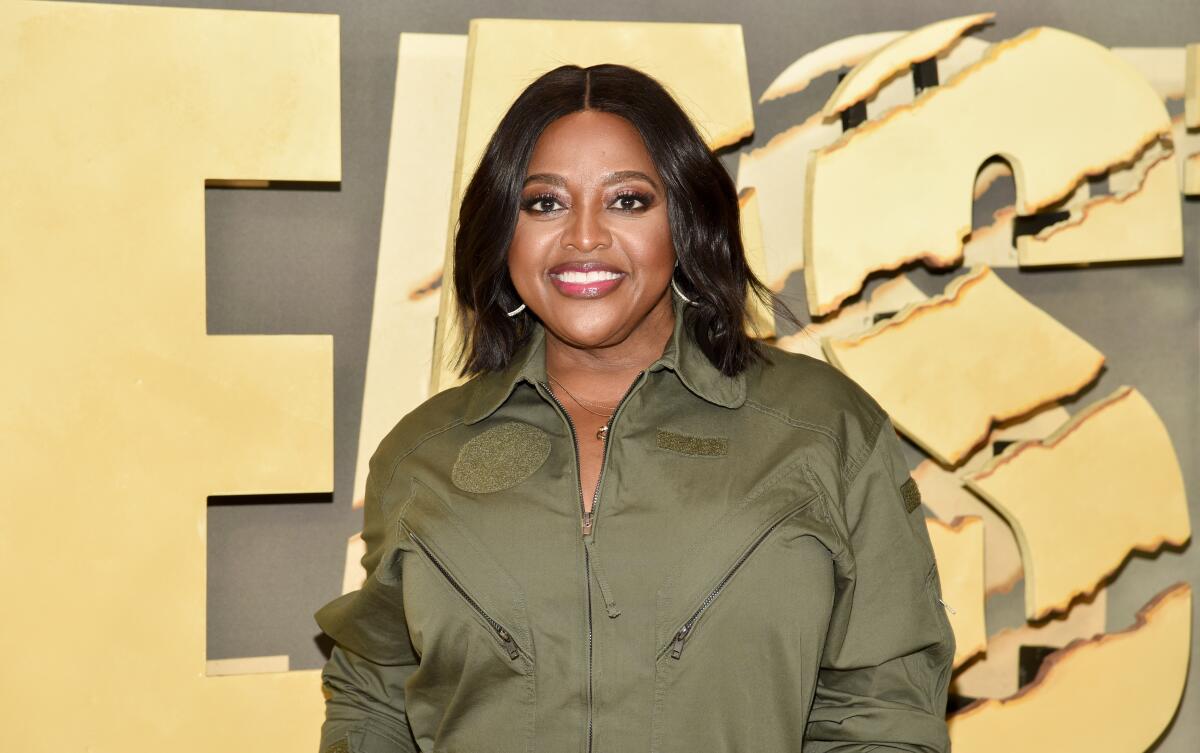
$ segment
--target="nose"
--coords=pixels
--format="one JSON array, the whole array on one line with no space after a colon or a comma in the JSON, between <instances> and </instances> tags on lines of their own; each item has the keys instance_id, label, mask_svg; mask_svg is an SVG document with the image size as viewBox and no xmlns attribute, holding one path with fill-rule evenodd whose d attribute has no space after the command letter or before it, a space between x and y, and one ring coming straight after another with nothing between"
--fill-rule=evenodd
<instances>
[{"instance_id":1,"label":"nose","mask_svg":"<svg viewBox=\"0 0 1200 753\"><path fill-rule=\"evenodd\" d=\"M571 212L567 224L563 230L562 243L564 247L573 248L581 252L587 253L611 245L611 235L607 227L603 208L598 200L591 202L577 202L577 208Z\"/></svg>"}]
</instances>

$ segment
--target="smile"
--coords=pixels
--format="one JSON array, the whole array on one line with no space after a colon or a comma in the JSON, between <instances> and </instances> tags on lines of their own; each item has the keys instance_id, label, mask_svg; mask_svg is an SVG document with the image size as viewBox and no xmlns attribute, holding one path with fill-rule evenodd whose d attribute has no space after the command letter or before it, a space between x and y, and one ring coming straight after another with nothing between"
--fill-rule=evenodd
<instances>
[{"instance_id":1,"label":"smile","mask_svg":"<svg viewBox=\"0 0 1200 753\"><path fill-rule=\"evenodd\" d=\"M606 271L584 272L575 272L569 271L558 274L550 275L555 279L571 283L592 283L601 281L618 279L624 275Z\"/></svg>"},{"instance_id":2,"label":"smile","mask_svg":"<svg viewBox=\"0 0 1200 753\"><path fill-rule=\"evenodd\" d=\"M626 274L603 264L591 262L566 264L554 267L548 272L548 276L557 289L565 295L576 298L596 298L607 294L620 285Z\"/></svg>"}]
</instances>

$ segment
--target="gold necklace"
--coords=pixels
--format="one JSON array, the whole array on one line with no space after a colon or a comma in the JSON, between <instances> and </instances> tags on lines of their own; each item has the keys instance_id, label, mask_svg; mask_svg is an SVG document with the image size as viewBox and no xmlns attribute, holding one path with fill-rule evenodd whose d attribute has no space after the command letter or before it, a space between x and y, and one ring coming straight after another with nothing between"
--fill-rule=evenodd
<instances>
[{"instance_id":1,"label":"gold necklace","mask_svg":"<svg viewBox=\"0 0 1200 753\"><path fill-rule=\"evenodd\" d=\"M617 406L608 406L598 403L583 400L574 395L564 384L547 371L547 376L578 404L589 412L607 419L603 426L596 433L596 438L602 441L606 440L609 427L613 415ZM609 408L610 412L606 414L597 412L588 407L589 404L605 408Z\"/></svg>"}]
</instances>

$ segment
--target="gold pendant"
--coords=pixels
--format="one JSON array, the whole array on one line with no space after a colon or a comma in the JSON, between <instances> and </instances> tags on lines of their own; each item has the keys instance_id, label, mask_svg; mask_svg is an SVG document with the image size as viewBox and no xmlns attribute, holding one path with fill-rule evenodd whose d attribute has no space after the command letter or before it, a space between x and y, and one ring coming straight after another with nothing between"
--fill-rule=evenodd
<instances>
[{"instance_id":1,"label":"gold pendant","mask_svg":"<svg viewBox=\"0 0 1200 753\"><path fill-rule=\"evenodd\" d=\"M596 438L603 441L607 439L608 424L606 424L596 431Z\"/></svg>"}]
</instances>

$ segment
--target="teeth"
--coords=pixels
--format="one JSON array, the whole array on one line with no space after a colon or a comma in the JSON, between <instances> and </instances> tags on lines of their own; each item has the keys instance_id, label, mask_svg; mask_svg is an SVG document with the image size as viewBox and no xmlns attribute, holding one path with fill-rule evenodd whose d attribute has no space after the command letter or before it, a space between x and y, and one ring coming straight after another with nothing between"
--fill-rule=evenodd
<instances>
[{"instance_id":1,"label":"teeth","mask_svg":"<svg viewBox=\"0 0 1200 753\"><path fill-rule=\"evenodd\" d=\"M620 278L622 274L599 270L595 271L582 272L578 271L567 271L562 273L551 275L554 277L565 282L579 284L593 283L602 281L613 280Z\"/></svg>"}]
</instances>

